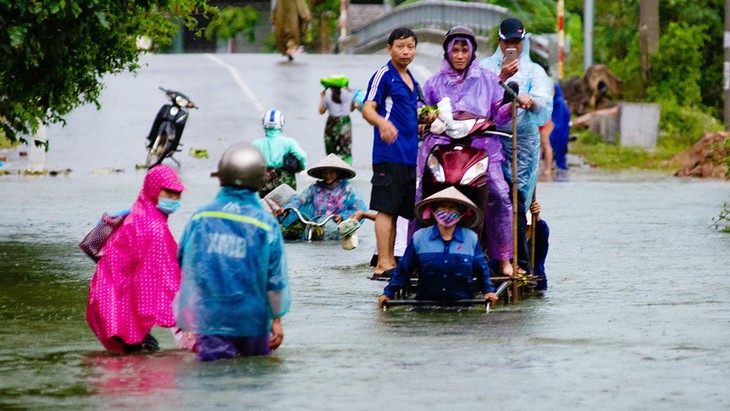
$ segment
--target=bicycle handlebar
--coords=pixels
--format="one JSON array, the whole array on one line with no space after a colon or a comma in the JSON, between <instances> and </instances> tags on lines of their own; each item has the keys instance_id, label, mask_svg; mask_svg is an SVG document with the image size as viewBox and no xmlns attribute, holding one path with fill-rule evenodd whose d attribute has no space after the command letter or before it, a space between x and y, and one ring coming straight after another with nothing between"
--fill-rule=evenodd
<instances>
[{"instance_id":1,"label":"bicycle handlebar","mask_svg":"<svg viewBox=\"0 0 730 411\"><path fill-rule=\"evenodd\" d=\"M328 216L323 220L319 222L315 222L311 220L307 220L296 207L289 207L286 209L292 210L296 213L299 219L307 225L317 226L319 227L323 226L326 222L335 217L335 213Z\"/></svg>"}]
</instances>

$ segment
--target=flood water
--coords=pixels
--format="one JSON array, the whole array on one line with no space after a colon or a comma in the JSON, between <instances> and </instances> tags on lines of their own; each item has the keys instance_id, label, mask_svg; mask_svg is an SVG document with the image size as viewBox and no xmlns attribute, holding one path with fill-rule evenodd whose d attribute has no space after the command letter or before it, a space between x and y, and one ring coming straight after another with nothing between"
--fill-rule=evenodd
<instances>
[{"instance_id":1,"label":"flood water","mask_svg":"<svg viewBox=\"0 0 730 411\"><path fill-rule=\"evenodd\" d=\"M677 179L660 173L606 173L594 170L574 170L568 182L538 184L538 197L551 231L547 268L550 289L513 305L498 305L488 314L478 309L446 311L377 310L376 301L385 283L369 281L369 262L375 242L372 223L367 222L359 232L360 246L352 251L342 250L337 242L286 244L293 301L291 312L284 319L285 341L272 357L198 363L192 354L176 349L168 329L153 329L163 349L152 355L115 356L105 353L84 321L88 284L95 267L76 245L103 212L127 207L136 197L145 172L133 167L144 159L143 138L162 99L152 91L140 108L122 109L120 94L134 93L131 84L158 85L159 75L180 62L152 58L150 68L136 77L110 78L104 101L118 112L83 108L74 113L67 128L48 130L53 145L46 162L51 169L72 168L71 174L52 177L0 176L0 409L371 409L380 407L418 409L729 409L730 377L730 237L710 227L730 195L730 185L724 182ZM176 239L194 210L216 194L217 182L209 177L223 148L255 126L238 127L241 119L220 125L221 113L209 120L203 109L193 113L183 141L210 149L211 159L198 159L181 154L182 166L177 168L187 188L181 209L169 219ZM313 162L324 156L320 138L325 119L315 116L317 94L313 86L285 103L294 125L288 130L313 130L302 142ZM369 199L369 129L355 113L356 190ZM345 62L313 59L298 64L316 86L318 65L327 64L364 78L386 60ZM271 56L234 59L231 64L273 64L273 73L291 69ZM190 63L193 72L178 75L189 88L200 87L190 79L198 65L213 64L200 55ZM297 105L307 105L313 116L294 114ZM137 119L121 126L110 119L128 116ZM314 180L304 176L299 178L300 190ZM101 139L95 149L88 149L90 138ZM221 133L205 133L216 124ZM92 126L105 123L104 134Z\"/></svg>"}]
</instances>

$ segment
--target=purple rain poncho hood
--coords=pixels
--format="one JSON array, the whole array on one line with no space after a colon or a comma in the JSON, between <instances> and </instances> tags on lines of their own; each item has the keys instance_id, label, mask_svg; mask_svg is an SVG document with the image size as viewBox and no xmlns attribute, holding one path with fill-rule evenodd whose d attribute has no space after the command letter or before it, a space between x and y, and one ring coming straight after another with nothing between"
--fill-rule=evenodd
<instances>
[{"instance_id":1,"label":"purple rain poncho hood","mask_svg":"<svg viewBox=\"0 0 730 411\"><path fill-rule=\"evenodd\" d=\"M456 71L448 60L444 58L441 64L441 70L426 81L423 87L425 105L435 105L446 96L450 97L453 112L463 111L487 118L492 118L498 126L510 122L509 104L501 105L502 99L504 94L497 75L472 62L464 71Z\"/></svg>"},{"instance_id":2,"label":"purple rain poncho hood","mask_svg":"<svg viewBox=\"0 0 730 411\"><path fill-rule=\"evenodd\" d=\"M447 46L443 56L445 61L449 63L452 67L450 58L453 47L456 42L459 41L465 42L470 53L470 59L465 70L468 70L476 59L475 49L473 45L471 40L465 37L455 37L450 40Z\"/></svg>"}]
</instances>

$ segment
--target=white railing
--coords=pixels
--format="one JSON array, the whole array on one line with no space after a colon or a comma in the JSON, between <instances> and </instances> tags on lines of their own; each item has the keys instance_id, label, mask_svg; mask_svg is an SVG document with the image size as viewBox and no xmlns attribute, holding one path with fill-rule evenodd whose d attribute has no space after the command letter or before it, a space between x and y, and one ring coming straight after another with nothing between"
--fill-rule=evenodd
<instances>
[{"instance_id":1,"label":"white railing","mask_svg":"<svg viewBox=\"0 0 730 411\"><path fill-rule=\"evenodd\" d=\"M395 27L408 27L416 31L423 29L430 29L445 30L456 25L464 25L472 29L479 35L490 36L493 28L510 15L509 9L488 4L442 0L425 0L416 3L397 7L379 18L353 30L351 34L339 41L341 53L364 53L383 48L389 34Z\"/></svg>"}]
</instances>

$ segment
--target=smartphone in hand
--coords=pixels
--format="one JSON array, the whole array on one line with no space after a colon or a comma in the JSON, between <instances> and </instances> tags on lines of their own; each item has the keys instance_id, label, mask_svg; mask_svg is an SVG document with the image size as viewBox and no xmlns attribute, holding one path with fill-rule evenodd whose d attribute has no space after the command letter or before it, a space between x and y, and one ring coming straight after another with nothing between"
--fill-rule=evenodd
<instances>
[{"instance_id":1,"label":"smartphone in hand","mask_svg":"<svg viewBox=\"0 0 730 411\"><path fill-rule=\"evenodd\" d=\"M515 48L506 48L505 51L505 58L507 63L510 63L518 59L517 49Z\"/></svg>"}]
</instances>

